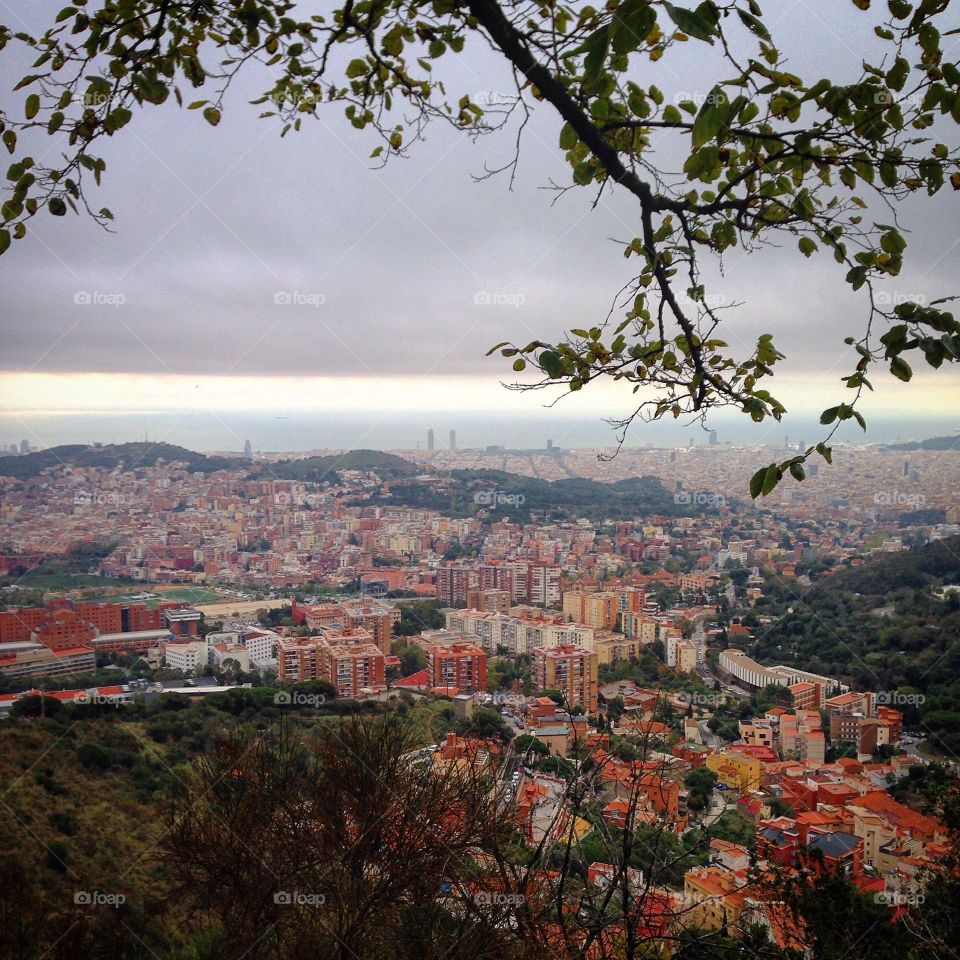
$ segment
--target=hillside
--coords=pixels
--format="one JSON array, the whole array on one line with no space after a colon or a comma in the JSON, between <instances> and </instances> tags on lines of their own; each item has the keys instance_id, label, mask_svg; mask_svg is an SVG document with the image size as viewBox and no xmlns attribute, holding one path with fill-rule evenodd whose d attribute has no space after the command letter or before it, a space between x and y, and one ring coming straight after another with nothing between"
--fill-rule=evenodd
<instances>
[{"instance_id":1,"label":"hillside","mask_svg":"<svg viewBox=\"0 0 960 960\"><path fill-rule=\"evenodd\" d=\"M890 445L887 449L903 451L923 450L928 451L946 451L953 450L960 451L960 435L930 438L922 441L911 441L903 443Z\"/></svg>"},{"instance_id":2,"label":"hillside","mask_svg":"<svg viewBox=\"0 0 960 960\"><path fill-rule=\"evenodd\" d=\"M771 614L779 618L770 628L760 631L749 652L760 659L796 664L851 682L857 689L912 692L925 698L918 706L904 705L907 727L919 725L936 748L955 755L960 747L960 594L937 595L943 585L960 583L960 536L928 544L908 553L892 555L822 577L804 595L792 582L776 581L756 608L757 615Z\"/></svg>"},{"instance_id":3,"label":"hillside","mask_svg":"<svg viewBox=\"0 0 960 960\"><path fill-rule=\"evenodd\" d=\"M128 469L153 466L160 460L167 462L184 462L191 471L206 472L239 467L241 461L229 458L207 456L176 445L150 442L128 443L91 446L81 444L63 445L24 455L0 457L0 475L22 479L34 477L47 469L62 466L113 468L122 462Z\"/></svg>"},{"instance_id":4,"label":"hillside","mask_svg":"<svg viewBox=\"0 0 960 960\"><path fill-rule=\"evenodd\" d=\"M496 518L505 516L517 521L527 521L535 511L555 520L584 517L595 520L624 519L654 514L678 516L689 514L689 508L675 503L673 495L654 477L632 478L609 484L583 478L573 478L551 481L493 470L453 470L448 481L435 484L426 484L413 480L391 483L388 496L374 502L438 510L457 517L473 516L483 509Z\"/></svg>"},{"instance_id":5,"label":"hillside","mask_svg":"<svg viewBox=\"0 0 960 960\"><path fill-rule=\"evenodd\" d=\"M338 471L351 470L374 471L383 478L415 476L422 471L418 466L398 456L380 451L359 449L345 452L340 454L279 461L270 465L269 474L273 478L320 482L326 480L335 479Z\"/></svg>"}]
</instances>

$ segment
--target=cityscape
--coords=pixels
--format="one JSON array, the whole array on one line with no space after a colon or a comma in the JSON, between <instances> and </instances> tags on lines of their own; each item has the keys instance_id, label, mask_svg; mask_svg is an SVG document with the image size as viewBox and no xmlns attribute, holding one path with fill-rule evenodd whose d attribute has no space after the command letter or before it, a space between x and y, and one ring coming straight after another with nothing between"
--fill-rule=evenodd
<instances>
[{"instance_id":1,"label":"cityscape","mask_svg":"<svg viewBox=\"0 0 960 960\"><path fill-rule=\"evenodd\" d=\"M530 851L573 845L598 852L567 896L585 905L620 881L642 903L650 940L668 948L691 935L738 940L759 927L779 950L800 949L803 939L782 899L782 871L839 877L892 917L923 900L927 876L949 847L949 826L913 801L915 786L936 770L953 777L958 726L941 669L955 664L960 586L960 449L952 444L837 447L832 466L758 504L745 492L751 469L768 451L723 444L622 452L612 459L548 444L540 450L432 448L415 451L325 451L259 458L252 448L206 454L146 443L32 450L26 441L2 459L0 709L6 718L111 716L111 725L146 722L159 751L167 749L169 733L153 721L175 700L192 712L221 699L291 712L306 729L334 709L401 710L417 718L402 761L418 770L465 774L495 800L495 819ZM884 580L878 597L860 595L868 617L901 625L913 595L902 558L944 547L922 589L940 597L929 624L946 632L933 671L910 660L895 687L870 648L822 624L835 649L829 658L802 642L784 645L791 613L826 582L876 571ZM618 881L617 858L599 859L606 842L633 832L683 852L682 867L634 856ZM635 517L631 501L599 500L593 487L560 494L564 482L614 490L641 477L651 508ZM528 896L477 880L468 889L473 901L498 916ZM553 871L536 866L525 877L546 897ZM115 761L105 749L92 766L108 777ZM571 789L586 778L592 787L587 799ZM428 497L448 509L416 506Z\"/></svg>"},{"instance_id":2,"label":"cityscape","mask_svg":"<svg viewBox=\"0 0 960 960\"><path fill-rule=\"evenodd\" d=\"M960 113L960 0L549 0L64 0L0 1L0 277L0 960L960 960Z\"/></svg>"}]
</instances>

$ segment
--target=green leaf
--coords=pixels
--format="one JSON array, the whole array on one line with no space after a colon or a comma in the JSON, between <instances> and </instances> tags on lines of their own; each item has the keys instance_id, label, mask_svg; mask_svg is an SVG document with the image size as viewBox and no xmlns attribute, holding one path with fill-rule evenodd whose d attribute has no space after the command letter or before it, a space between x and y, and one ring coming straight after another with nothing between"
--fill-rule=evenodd
<instances>
[{"instance_id":1,"label":"green leaf","mask_svg":"<svg viewBox=\"0 0 960 960\"><path fill-rule=\"evenodd\" d=\"M893 375L904 382L908 382L912 377L912 370L908 363L899 356L895 356L891 361L890 370Z\"/></svg>"},{"instance_id":2,"label":"green leaf","mask_svg":"<svg viewBox=\"0 0 960 960\"><path fill-rule=\"evenodd\" d=\"M829 408L823 411L820 417L820 423L824 425L828 425L836 420L839 412L839 406L834 406L836 407Z\"/></svg>"},{"instance_id":3,"label":"green leaf","mask_svg":"<svg viewBox=\"0 0 960 960\"><path fill-rule=\"evenodd\" d=\"M722 128L725 122L729 105L725 94L720 87L714 87L701 108L694 123L691 136L694 149L698 148L715 137Z\"/></svg>"},{"instance_id":4,"label":"green leaf","mask_svg":"<svg viewBox=\"0 0 960 960\"><path fill-rule=\"evenodd\" d=\"M588 162L583 162L576 165L573 170L573 179L578 185L585 186L592 182L594 171L594 167L592 163Z\"/></svg>"},{"instance_id":5,"label":"green leaf","mask_svg":"<svg viewBox=\"0 0 960 960\"><path fill-rule=\"evenodd\" d=\"M560 356L554 351L542 351L538 358L538 364L550 378L556 379L562 376L564 367Z\"/></svg>"},{"instance_id":6,"label":"green leaf","mask_svg":"<svg viewBox=\"0 0 960 960\"><path fill-rule=\"evenodd\" d=\"M764 497L774 490L782 477L782 473L779 467L774 462L767 467L761 491Z\"/></svg>"},{"instance_id":7,"label":"green leaf","mask_svg":"<svg viewBox=\"0 0 960 960\"><path fill-rule=\"evenodd\" d=\"M58 217L65 215L67 209L65 203L61 197L53 197L48 202L48 208L51 214Z\"/></svg>"},{"instance_id":8,"label":"green leaf","mask_svg":"<svg viewBox=\"0 0 960 960\"><path fill-rule=\"evenodd\" d=\"M751 498L756 499L760 496L768 467L762 467L751 478L749 487Z\"/></svg>"},{"instance_id":9,"label":"green leaf","mask_svg":"<svg viewBox=\"0 0 960 960\"><path fill-rule=\"evenodd\" d=\"M0 256L11 246L11 237L9 232L5 229L0 229Z\"/></svg>"},{"instance_id":10,"label":"green leaf","mask_svg":"<svg viewBox=\"0 0 960 960\"><path fill-rule=\"evenodd\" d=\"M713 38L718 33L718 14L715 4L711 2L703 2L693 11L675 6L671 3L665 1L664 5L670 17L679 29L685 34L712 44Z\"/></svg>"},{"instance_id":11,"label":"green leaf","mask_svg":"<svg viewBox=\"0 0 960 960\"><path fill-rule=\"evenodd\" d=\"M683 118L679 110L673 105L668 105L664 108L662 117L665 122L670 123L678 123L682 122Z\"/></svg>"},{"instance_id":12,"label":"green leaf","mask_svg":"<svg viewBox=\"0 0 960 960\"><path fill-rule=\"evenodd\" d=\"M569 150L573 148L578 141L577 133L571 124L568 122L563 125L560 133L559 144L560 148L564 150Z\"/></svg>"},{"instance_id":13,"label":"green leaf","mask_svg":"<svg viewBox=\"0 0 960 960\"><path fill-rule=\"evenodd\" d=\"M355 59L350 61L346 69L346 76L349 78L355 78L367 75L369 67L365 60L361 59Z\"/></svg>"},{"instance_id":14,"label":"green leaf","mask_svg":"<svg viewBox=\"0 0 960 960\"><path fill-rule=\"evenodd\" d=\"M789 469L791 474L797 482L802 482L805 478L805 472L803 466L799 463L790 463Z\"/></svg>"},{"instance_id":15,"label":"green leaf","mask_svg":"<svg viewBox=\"0 0 960 960\"><path fill-rule=\"evenodd\" d=\"M609 34L608 25L604 25L588 37L581 47L581 52L587 53L584 59L584 74L586 83L593 83L598 77L602 69L607 56L609 45Z\"/></svg>"},{"instance_id":16,"label":"green leaf","mask_svg":"<svg viewBox=\"0 0 960 960\"><path fill-rule=\"evenodd\" d=\"M616 10L610 28L610 37L614 54L621 55L629 53L639 48L649 35L656 22L656 15L646 0L624 0Z\"/></svg>"},{"instance_id":17,"label":"green leaf","mask_svg":"<svg viewBox=\"0 0 960 960\"><path fill-rule=\"evenodd\" d=\"M816 243L809 237L802 237L799 241L798 245L801 252L807 257L811 256L817 249Z\"/></svg>"},{"instance_id":18,"label":"green leaf","mask_svg":"<svg viewBox=\"0 0 960 960\"><path fill-rule=\"evenodd\" d=\"M215 126L219 124L221 118L221 114L219 110L212 106L205 109L204 108L203 115L207 122L213 126Z\"/></svg>"},{"instance_id":19,"label":"green leaf","mask_svg":"<svg viewBox=\"0 0 960 960\"><path fill-rule=\"evenodd\" d=\"M747 28L757 36L765 40L770 40L770 34L766 27L758 17L739 8L737 12L741 20Z\"/></svg>"},{"instance_id":20,"label":"green leaf","mask_svg":"<svg viewBox=\"0 0 960 960\"><path fill-rule=\"evenodd\" d=\"M40 98L38 94L34 93L28 96L25 102L25 116L27 120L32 120L38 113L40 106Z\"/></svg>"}]
</instances>

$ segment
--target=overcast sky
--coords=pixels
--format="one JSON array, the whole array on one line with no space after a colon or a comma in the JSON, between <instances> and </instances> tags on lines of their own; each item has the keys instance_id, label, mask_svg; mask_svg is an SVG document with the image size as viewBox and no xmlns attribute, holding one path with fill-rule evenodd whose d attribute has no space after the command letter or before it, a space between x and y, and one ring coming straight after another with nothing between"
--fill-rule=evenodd
<instances>
[{"instance_id":1,"label":"overcast sky","mask_svg":"<svg viewBox=\"0 0 960 960\"><path fill-rule=\"evenodd\" d=\"M512 193L503 177L475 183L472 176L509 158L513 136L486 137L478 143L437 125L408 158L373 170L373 135L353 130L336 105L281 141L279 125L246 103L265 89L255 77L233 89L218 129L176 106L148 109L104 148L108 171L93 201L117 215L113 234L80 217L39 217L0 262L3 281L0 404L5 410L340 408L345 409L534 409L544 397L517 396L498 387L511 374L505 361L483 355L497 340L557 337L563 329L597 323L632 270L613 241L637 235L637 205L621 190L608 191L594 210L588 191L570 191L551 206L550 180L569 183L569 172L556 145L559 126L548 106L539 105L523 142L519 174ZM768 329L788 356L781 388L790 403L807 409L843 399L839 376L850 371L841 338L862 323L864 302L849 293L833 260L800 258L791 242L786 250L732 256L716 294L744 301L724 337L741 351ZM874 38L848 0L807 3L764 0L772 28L800 73L853 76ZM898 295L942 296L960 289L957 195L944 191L936 201L911 206L904 225L914 229L908 267L891 290ZM875 409L941 412L957 407L957 373L949 371L921 379L922 389L905 390L881 375ZM505 95L510 89L506 70L491 54L466 53L446 75L457 93ZM638 80L696 96L712 73L688 58L638 66ZM0 18L13 27L39 32L61 6L60 0L0 1ZM629 401L613 385L572 398L582 411L622 412ZM18 113L23 94L9 92L19 73L6 53L0 59L4 103Z\"/></svg>"}]
</instances>

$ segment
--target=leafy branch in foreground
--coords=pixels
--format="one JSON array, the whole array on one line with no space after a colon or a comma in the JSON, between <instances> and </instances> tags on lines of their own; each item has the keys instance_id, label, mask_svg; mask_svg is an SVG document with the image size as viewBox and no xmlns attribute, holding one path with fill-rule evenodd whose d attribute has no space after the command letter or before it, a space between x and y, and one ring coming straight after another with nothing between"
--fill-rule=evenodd
<instances>
[{"instance_id":1,"label":"leafy branch in foreground","mask_svg":"<svg viewBox=\"0 0 960 960\"><path fill-rule=\"evenodd\" d=\"M32 70L14 88L28 90L23 105L0 114L3 142L12 157L0 231L0 253L27 233L27 222L44 208L57 217L81 207L102 224L113 216L88 205L85 180L100 181L106 163L92 152L98 139L114 135L132 121L134 109L174 98L184 106L183 88L211 88L211 95L185 103L216 127L233 77L251 61L274 72L275 81L258 103L271 105L262 116L280 118L284 135L326 103L340 103L353 127L371 129L380 141L371 154L380 164L408 150L437 119L476 137L516 125L516 153L499 171L514 175L529 111L547 102L563 121L558 144L571 168L572 187L602 192L617 186L632 200L637 235L623 244L624 257L637 257L638 271L602 322L573 329L558 343L497 344L518 373L533 367L537 381L513 384L520 391L559 385L576 392L599 377L627 381L638 401L631 414L616 423L621 441L634 420L689 416L702 420L713 410L732 406L759 423L787 412L767 385L783 355L766 332L746 356L736 357L719 334L724 311L707 292L700 257L719 263L735 247L750 252L788 237L804 257L832 256L850 287L866 295L862 335L845 341L856 353L844 382L852 398L823 412L822 423L834 426L824 441L753 476L751 495L767 495L787 473L802 481L804 463L814 452L830 460L830 439L840 423L852 419L867 428L857 406L873 366L883 363L898 380L911 379L910 353L935 368L960 359L960 326L954 316L919 297L891 308L878 284L901 273L907 246L896 209L911 195L960 189L960 66L946 57L951 0L889 0L879 15L868 0L853 1L886 53L875 64L864 61L856 79L804 78L790 71L756 0L705 0L691 10L663 0L616 0L604 6L488 0L350 0L324 16L293 0L100 0L75 0L39 38L0 27L0 48L13 39L37 51ZM433 73L435 63L469 45L491 47L511 65L516 93L491 106L451 92ZM702 100L670 100L649 80L681 45L698 44L715 60L716 79L704 84ZM67 143L62 165L45 168L22 148L45 133ZM687 156L680 171L667 168L653 155L653 136L675 138ZM872 219L876 205L890 223Z\"/></svg>"}]
</instances>

